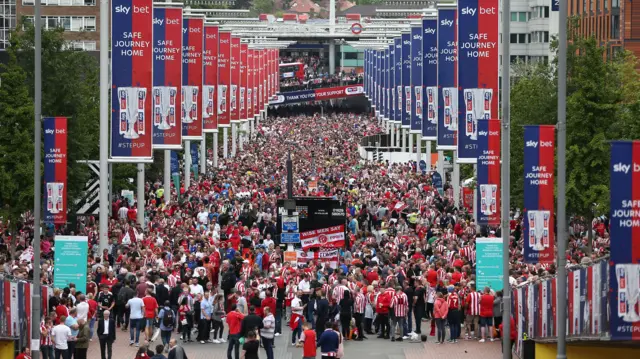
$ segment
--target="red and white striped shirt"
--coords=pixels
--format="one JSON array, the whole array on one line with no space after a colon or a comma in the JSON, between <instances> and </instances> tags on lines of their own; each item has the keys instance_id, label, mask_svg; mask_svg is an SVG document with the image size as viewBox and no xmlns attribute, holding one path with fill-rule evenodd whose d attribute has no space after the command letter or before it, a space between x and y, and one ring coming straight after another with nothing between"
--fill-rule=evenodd
<instances>
[{"instance_id":1,"label":"red and white striped shirt","mask_svg":"<svg viewBox=\"0 0 640 359\"><path fill-rule=\"evenodd\" d=\"M40 341L40 345L43 346L53 346L53 342L51 336L51 329L46 327L44 322L41 322L40 329L41 333L48 333L48 335L44 336L45 335L41 335Z\"/></svg>"},{"instance_id":2,"label":"red and white striped shirt","mask_svg":"<svg viewBox=\"0 0 640 359\"><path fill-rule=\"evenodd\" d=\"M466 299L467 309L467 314L472 315L480 315L480 304L481 294L478 292L472 292L467 295Z\"/></svg>"},{"instance_id":3,"label":"red and white striped shirt","mask_svg":"<svg viewBox=\"0 0 640 359\"><path fill-rule=\"evenodd\" d=\"M240 293L244 294L245 292L245 285L244 281L240 281L236 283L235 286L236 293L240 294Z\"/></svg>"},{"instance_id":4,"label":"red and white striped shirt","mask_svg":"<svg viewBox=\"0 0 640 359\"><path fill-rule=\"evenodd\" d=\"M337 274L334 273L329 276L329 284L332 285L337 282Z\"/></svg>"},{"instance_id":5,"label":"red and white striped shirt","mask_svg":"<svg viewBox=\"0 0 640 359\"><path fill-rule=\"evenodd\" d=\"M437 271L437 276L438 282L442 282L445 280L446 274L446 270L445 272L444 268L439 268Z\"/></svg>"},{"instance_id":6,"label":"red and white striped shirt","mask_svg":"<svg viewBox=\"0 0 640 359\"><path fill-rule=\"evenodd\" d=\"M394 308L394 312L396 317L406 317L406 316L408 312L408 299L405 293L404 292L400 292L400 293L394 295L392 299L391 306L392 307Z\"/></svg>"},{"instance_id":7,"label":"red and white striped shirt","mask_svg":"<svg viewBox=\"0 0 640 359\"><path fill-rule=\"evenodd\" d=\"M330 285L325 283L326 284L322 284L322 290L328 298L328 299L331 298L331 287Z\"/></svg>"},{"instance_id":8,"label":"red and white striped shirt","mask_svg":"<svg viewBox=\"0 0 640 359\"><path fill-rule=\"evenodd\" d=\"M333 291L332 297L336 302L340 302L341 298L342 300L344 296L344 292L347 288L346 287L342 285L339 285L335 287Z\"/></svg>"},{"instance_id":9,"label":"red and white striped shirt","mask_svg":"<svg viewBox=\"0 0 640 359\"><path fill-rule=\"evenodd\" d=\"M354 312L357 313L363 313L365 312L366 302L365 296L361 293L360 292L356 295L355 299Z\"/></svg>"}]
</instances>

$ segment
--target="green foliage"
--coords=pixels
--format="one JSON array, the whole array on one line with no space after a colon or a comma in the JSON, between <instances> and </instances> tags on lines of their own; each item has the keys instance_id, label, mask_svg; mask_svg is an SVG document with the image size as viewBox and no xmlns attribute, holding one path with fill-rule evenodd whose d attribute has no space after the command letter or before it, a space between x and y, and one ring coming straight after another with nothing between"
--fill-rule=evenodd
<instances>
[{"instance_id":1,"label":"green foliage","mask_svg":"<svg viewBox=\"0 0 640 359\"><path fill-rule=\"evenodd\" d=\"M637 119L640 114L640 78L635 69L637 60L627 52L606 60L602 49L594 38L581 38L575 35L567 50L567 189L567 213L589 217L607 213L609 206L609 175L610 141L621 139L640 139L640 123ZM515 66L511 97L511 113L512 127L511 138L512 154L511 179L512 205L522 208L523 194L523 125L555 124L557 120L557 75L554 65L534 65Z\"/></svg>"},{"instance_id":2,"label":"green foliage","mask_svg":"<svg viewBox=\"0 0 640 359\"><path fill-rule=\"evenodd\" d=\"M356 0L356 4L359 5L374 5L381 4L385 1L383 0Z\"/></svg>"},{"instance_id":3,"label":"green foliage","mask_svg":"<svg viewBox=\"0 0 640 359\"><path fill-rule=\"evenodd\" d=\"M252 6L251 10L256 14L260 14L264 13L269 14L273 13L275 5L274 0L254 0L252 4Z\"/></svg>"},{"instance_id":4,"label":"green foliage","mask_svg":"<svg viewBox=\"0 0 640 359\"><path fill-rule=\"evenodd\" d=\"M42 116L68 116L68 199L70 204L80 195L89 177L88 166L75 162L81 160L97 159L99 155L99 87L99 64L88 52L65 49L65 42L62 29L42 31ZM26 25L24 31L12 33L11 44L7 51L14 60L13 66L20 68L24 74L24 84L27 89L29 98L34 98L34 42L35 32L33 26ZM28 189L22 180L22 188L32 192L32 187ZM33 150L28 154L32 157ZM12 92L10 97L16 97Z\"/></svg>"},{"instance_id":5,"label":"green foliage","mask_svg":"<svg viewBox=\"0 0 640 359\"><path fill-rule=\"evenodd\" d=\"M2 84L0 88L0 215L16 223L20 215L33 206L34 145L33 141L34 121L33 103L26 82L27 74L18 64L14 54L9 52L9 62L5 65L0 65Z\"/></svg>"}]
</instances>

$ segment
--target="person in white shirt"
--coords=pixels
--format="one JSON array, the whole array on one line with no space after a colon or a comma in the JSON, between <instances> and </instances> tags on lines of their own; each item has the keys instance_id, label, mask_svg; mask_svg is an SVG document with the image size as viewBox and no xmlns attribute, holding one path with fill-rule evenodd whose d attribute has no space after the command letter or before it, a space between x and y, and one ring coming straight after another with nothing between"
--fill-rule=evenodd
<instances>
[{"instance_id":1,"label":"person in white shirt","mask_svg":"<svg viewBox=\"0 0 640 359\"><path fill-rule=\"evenodd\" d=\"M144 302L140 297L136 296L136 297L130 299L126 304L126 308L129 308L130 312L130 321L129 325L130 333L130 345L136 344L137 347L139 344L139 340L142 324L144 321ZM135 331L135 342L134 339L134 329Z\"/></svg>"},{"instance_id":2,"label":"person in white shirt","mask_svg":"<svg viewBox=\"0 0 640 359\"><path fill-rule=\"evenodd\" d=\"M292 332L291 343L292 341L292 346L295 346L297 340L299 341L301 336L302 330L302 322L304 321L303 316L304 305L301 298L302 294L302 291L298 290L295 296L292 300L291 304L291 308L292 316L297 315L298 316L296 328Z\"/></svg>"},{"instance_id":3,"label":"person in white shirt","mask_svg":"<svg viewBox=\"0 0 640 359\"><path fill-rule=\"evenodd\" d=\"M190 291L190 292L194 297L198 294L200 294L204 296L204 290L202 286L203 285L198 284L198 279L196 278L192 278L192 284L189 285Z\"/></svg>"},{"instance_id":4,"label":"person in white shirt","mask_svg":"<svg viewBox=\"0 0 640 359\"><path fill-rule=\"evenodd\" d=\"M56 354L55 354L57 358L69 358L70 355L67 342L73 339L70 328L64 324L66 317L60 317L61 322L57 325L52 328L51 333L53 340Z\"/></svg>"},{"instance_id":5,"label":"person in white shirt","mask_svg":"<svg viewBox=\"0 0 640 359\"><path fill-rule=\"evenodd\" d=\"M270 234L269 234L266 236L268 237L263 240L263 243L267 249L270 249L272 245L275 246L275 242L270 238Z\"/></svg>"},{"instance_id":6,"label":"person in white shirt","mask_svg":"<svg viewBox=\"0 0 640 359\"><path fill-rule=\"evenodd\" d=\"M120 219L127 219L128 210L127 206L122 206L118 211L118 215Z\"/></svg>"},{"instance_id":7,"label":"person in white shirt","mask_svg":"<svg viewBox=\"0 0 640 359\"><path fill-rule=\"evenodd\" d=\"M85 300L85 296L84 294L80 294L77 298L76 311L77 309L77 320L81 319L85 321L86 322L88 318L89 306L89 305Z\"/></svg>"},{"instance_id":8,"label":"person in white shirt","mask_svg":"<svg viewBox=\"0 0 640 359\"><path fill-rule=\"evenodd\" d=\"M206 225L208 223L209 219L209 213L204 209L202 209L197 215L197 217L198 223Z\"/></svg>"}]
</instances>

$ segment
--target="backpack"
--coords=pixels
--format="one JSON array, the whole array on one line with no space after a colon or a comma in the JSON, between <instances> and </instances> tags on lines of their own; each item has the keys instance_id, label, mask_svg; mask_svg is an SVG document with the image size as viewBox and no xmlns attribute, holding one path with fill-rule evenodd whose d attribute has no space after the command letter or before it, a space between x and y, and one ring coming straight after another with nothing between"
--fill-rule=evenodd
<instances>
[{"instance_id":1,"label":"backpack","mask_svg":"<svg viewBox=\"0 0 640 359\"><path fill-rule=\"evenodd\" d=\"M165 308L164 313L162 319L162 325L168 328L173 326L175 322L173 311Z\"/></svg>"}]
</instances>

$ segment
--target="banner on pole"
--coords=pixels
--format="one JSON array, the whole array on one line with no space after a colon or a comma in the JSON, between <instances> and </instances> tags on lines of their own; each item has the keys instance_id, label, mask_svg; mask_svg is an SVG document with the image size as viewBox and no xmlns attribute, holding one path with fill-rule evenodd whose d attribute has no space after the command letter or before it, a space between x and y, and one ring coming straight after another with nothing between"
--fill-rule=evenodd
<instances>
[{"instance_id":1,"label":"banner on pole","mask_svg":"<svg viewBox=\"0 0 640 359\"><path fill-rule=\"evenodd\" d=\"M411 84L411 33L403 33L401 36L402 45L401 52L401 60L402 64L401 69L402 103L400 107L401 111L401 122L402 120L401 128L406 129L411 129L411 95L412 91Z\"/></svg>"},{"instance_id":2,"label":"banner on pole","mask_svg":"<svg viewBox=\"0 0 640 359\"><path fill-rule=\"evenodd\" d=\"M153 81L152 75L153 61L153 2L149 0L114 0L110 3L112 8L111 45L111 102L111 147L110 160L114 162L151 162L153 153L152 147L153 143L152 136L153 131L152 118L151 93Z\"/></svg>"},{"instance_id":3,"label":"banner on pole","mask_svg":"<svg viewBox=\"0 0 640 359\"><path fill-rule=\"evenodd\" d=\"M436 18L427 18L422 20L422 43L423 61L422 72L424 91L422 125L422 140L433 141L437 140L437 126L438 102L437 98L438 90L438 67L437 28L438 22Z\"/></svg>"},{"instance_id":4,"label":"banner on pole","mask_svg":"<svg viewBox=\"0 0 640 359\"><path fill-rule=\"evenodd\" d=\"M489 119L498 117L498 101L493 95L497 95L499 59L498 47L499 37L498 25L499 21L498 14L499 0L459 0L458 5L458 92L459 96L458 111L460 117L457 126L458 135L457 139L458 163L476 164L478 153L477 135L479 119Z\"/></svg>"},{"instance_id":5,"label":"banner on pole","mask_svg":"<svg viewBox=\"0 0 640 359\"><path fill-rule=\"evenodd\" d=\"M530 263L555 263L554 221L555 207L554 182L554 170L555 126L551 125L526 126L524 130L524 202L525 214L524 237L525 242L524 249L524 261Z\"/></svg>"},{"instance_id":6,"label":"banner on pole","mask_svg":"<svg viewBox=\"0 0 640 359\"><path fill-rule=\"evenodd\" d=\"M198 180L198 176L199 172L198 170L199 166L199 151L200 143L198 142L191 142L190 150L191 162L192 172L196 181Z\"/></svg>"},{"instance_id":7,"label":"banner on pole","mask_svg":"<svg viewBox=\"0 0 640 359\"><path fill-rule=\"evenodd\" d=\"M154 8L154 18L153 31L154 45L153 50L154 54L153 65L153 95L152 99L153 111L153 149L178 149L182 147L182 120L180 104L182 103L182 40L183 16L181 8Z\"/></svg>"},{"instance_id":8,"label":"banner on pole","mask_svg":"<svg viewBox=\"0 0 640 359\"><path fill-rule=\"evenodd\" d=\"M180 168L178 155L177 151L171 151L171 175L174 186L178 200L180 197ZM170 187L169 189L165 189L165 191L170 191Z\"/></svg>"},{"instance_id":9,"label":"banner on pole","mask_svg":"<svg viewBox=\"0 0 640 359\"><path fill-rule=\"evenodd\" d=\"M217 108L218 98L218 61L219 29L217 26L205 25L204 30L204 48L203 55L204 59L203 66L203 86L202 97L203 109L202 113L203 119L203 132L208 133L218 133L218 113Z\"/></svg>"},{"instance_id":10,"label":"banner on pole","mask_svg":"<svg viewBox=\"0 0 640 359\"><path fill-rule=\"evenodd\" d=\"M240 121L247 121L248 117L247 104L246 106L247 94L247 83L248 65L247 67L248 59L248 44L240 44L240 92L239 99Z\"/></svg>"},{"instance_id":11,"label":"banner on pole","mask_svg":"<svg viewBox=\"0 0 640 359\"><path fill-rule=\"evenodd\" d=\"M610 323L610 332L613 340L640 340L640 208L640 141L619 141L611 143L610 186L610 230L611 242L610 301L611 314Z\"/></svg>"},{"instance_id":12,"label":"banner on pole","mask_svg":"<svg viewBox=\"0 0 640 359\"><path fill-rule=\"evenodd\" d=\"M486 287L488 287L495 291L502 290L503 288L503 267L503 238L477 238L476 241L476 267L477 283L476 287L478 290L482 290Z\"/></svg>"},{"instance_id":13,"label":"banner on pole","mask_svg":"<svg viewBox=\"0 0 640 359\"><path fill-rule=\"evenodd\" d=\"M411 114L411 134L422 134L422 116L423 112L422 108L423 104L423 86L422 82L423 78L422 71L423 73L422 37L423 27L411 27L411 70L410 74L412 90L411 95L411 101L412 105Z\"/></svg>"},{"instance_id":14,"label":"banner on pole","mask_svg":"<svg viewBox=\"0 0 640 359\"><path fill-rule=\"evenodd\" d=\"M64 236L56 235L54 238L54 254L55 258L54 277L54 288L64 288L69 286L69 282L75 284L77 288L86 288L87 266L88 244L88 236Z\"/></svg>"},{"instance_id":15,"label":"banner on pole","mask_svg":"<svg viewBox=\"0 0 640 359\"><path fill-rule=\"evenodd\" d=\"M500 161L501 155L500 124L500 120L480 120L478 123L478 152L477 175L477 214L478 224L482 226L496 226L500 224L501 213L500 208Z\"/></svg>"},{"instance_id":16,"label":"banner on pole","mask_svg":"<svg viewBox=\"0 0 640 359\"><path fill-rule=\"evenodd\" d=\"M68 137L66 117L47 117L43 119L44 135L44 177L45 194L44 196L45 208L44 223L65 224L67 219L67 211L68 207L67 198L67 141Z\"/></svg>"},{"instance_id":17,"label":"banner on pole","mask_svg":"<svg viewBox=\"0 0 640 359\"><path fill-rule=\"evenodd\" d=\"M231 32L219 32L218 76L219 81L218 86L217 108L218 110L218 127L230 127L230 96L229 96L231 81L231 71L230 67L231 51Z\"/></svg>"},{"instance_id":18,"label":"banner on pole","mask_svg":"<svg viewBox=\"0 0 640 359\"><path fill-rule=\"evenodd\" d=\"M457 144L458 100L457 55L457 13L455 5L443 5L438 7L438 27L437 31L438 45L438 97L437 150L457 150Z\"/></svg>"},{"instance_id":19,"label":"banner on pole","mask_svg":"<svg viewBox=\"0 0 640 359\"><path fill-rule=\"evenodd\" d=\"M203 128L202 113L203 56L202 57L204 42L204 18L184 18L183 23L183 76L182 99L182 132L184 140L201 140Z\"/></svg>"},{"instance_id":20,"label":"banner on pole","mask_svg":"<svg viewBox=\"0 0 640 359\"><path fill-rule=\"evenodd\" d=\"M385 121L389 121L390 107L389 99L390 77L390 54L388 48L382 51L383 56L382 57L382 78L383 88L381 106L381 113Z\"/></svg>"}]
</instances>

